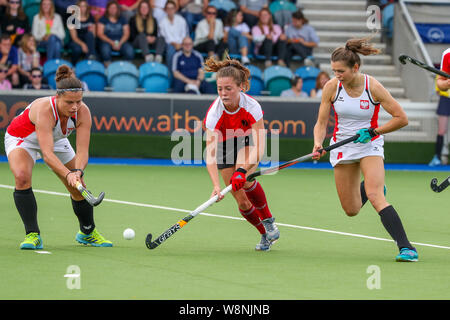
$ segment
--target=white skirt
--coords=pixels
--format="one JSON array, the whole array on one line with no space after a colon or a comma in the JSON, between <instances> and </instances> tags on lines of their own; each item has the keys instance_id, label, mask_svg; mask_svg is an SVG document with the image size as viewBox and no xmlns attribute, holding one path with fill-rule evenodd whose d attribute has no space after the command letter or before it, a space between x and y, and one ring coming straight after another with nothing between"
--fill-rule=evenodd
<instances>
[{"instance_id":1,"label":"white skirt","mask_svg":"<svg viewBox=\"0 0 450 320\"><path fill-rule=\"evenodd\" d=\"M11 151L17 148L21 148L26 150L30 155L35 163L38 159L42 158L41 154L41 150L39 144L25 139L12 136L6 132L4 137L6 155L8 156ZM75 153L68 139L64 138L54 142L54 153L64 165L75 157Z\"/></svg>"},{"instance_id":2,"label":"white skirt","mask_svg":"<svg viewBox=\"0 0 450 320\"><path fill-rule=\"evenodd\" d=\"M330 151L330 163L334 168L338 163L342 164L358 162L363 158L369 156L380 156L384 159L384 140L382 136L381 136L376 139L365 144L361 143L357 143L351 142L347 144L337 148ZM331 139L330 145L336 143Z\"/></svg>"}]
</instances>

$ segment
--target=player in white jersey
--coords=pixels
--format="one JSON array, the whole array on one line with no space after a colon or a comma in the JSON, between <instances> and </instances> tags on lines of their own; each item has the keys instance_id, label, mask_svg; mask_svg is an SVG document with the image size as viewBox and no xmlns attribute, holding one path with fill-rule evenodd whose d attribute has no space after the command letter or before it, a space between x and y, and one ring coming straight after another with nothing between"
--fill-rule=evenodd
<instances>
[{"instance_id":1,"label":"player in white jersey","mask_svg":"<svg viewBox=\"0 0 450 320\"><path fill-rule=\"evenodd\" d=\"M91 123L91 115L89 109L83 102L82 83L74 75L72 70L68 66L64 65L59 67L56 73L57 95L53 97L38 98L29 105L21 114L14 118L8 127L5 136L5 147L10 167L15 179L15 189L13 194L16 207L24 224L26 236L19 248L24 249L42 249L43 245L37 219L37 206L31 184L33 168L37 159L42 157L45 162L62 181L71 195L72 206L80 224L80 230L75 237L78 242L95 246L112 246L112 243L101 236L95 227L93 216L93 208L82 196L76 187L78 181L84 185L83 176L83 171L87 165ZM67 137L73 130L77 130L76 141L77 152L75 153Z\"/></svg>"},{"instance_id":2,"label":"player in white jersey","mask_svg":"<svg viewBox=\"0 0 450 320\"><path fill-rule=\"evenodd\" d=\"M338 195L343 209L348 216L356 216L364 204L368 199L379 214L384 227L396 242L400 252L396 257L396 261L418 261L417 251L408 240L400 219L395 209L385 199L384 180L385 174L384 167L383 134L398 130L408 124L408 118L398 102L391 95L376 79L360 72L361 61L359 55L379 54L379 50L373 47L369 38L348 40L345 46L334 50L331 57L331 66L336 78L327 82L324 88L317 122L314 128L314 144L313 153L322 148L325 137L329 115L332 107L334 108L336 122L331 144L335 143L358 133L360 137L355 142L334 150L330 154L330 161L334 169L335 181ZM389 121L381 126L378 125L378 113L381 106L393 117ZM322 152L313 158L318 159L326 153ZM360 183L361 171L365 179Z\"/></svg>"}]
</instances>

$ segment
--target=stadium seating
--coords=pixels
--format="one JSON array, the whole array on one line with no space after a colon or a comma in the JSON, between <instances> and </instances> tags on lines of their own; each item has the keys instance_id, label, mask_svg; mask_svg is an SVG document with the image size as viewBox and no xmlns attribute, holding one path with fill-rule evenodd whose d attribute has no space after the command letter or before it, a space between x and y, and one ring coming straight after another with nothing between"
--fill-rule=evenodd
<instances>
[{"instance_id":1,"label":"stadium seating","mask_svg":"<svg viewBox=\"0 0 450 320\"><path fill-rule=\"evenodd\" d=\"M146 92L163 93L167 93L169 89L170 85L170 74L168 68L164 65L160 63L154 62L143 63L139 68L139 83L140 87L144 88Z\"/></svg>"},{"instance_id":2,"label":"stadium seating","mask_svg":"<svg viewBox=\"0 0 450 320\"><path fill-rule=\"evenodd\" d=\"M214 6L217 10L222 10L226 12L228 12L232 10L233 9L237 9L236 5L233 1L229 0L214 0L210 2L209 3L210 6Z\"/></svg>"},{"instance_id":3,"label":"stadium seating","mask_svg":"<svg viewBox=\"0 0 450 320\"><path fill-rule=\"evenodd\" d=\"M271 96L279 96L283 90L289 89L291 86L291 80L293 77L293 73L290 69L286 67L276 66L272 66L265 69L263 74L265 89L269 91Z\"/></svg>"},{"instance_id":4,"label":"stadium seating","mask_svg":"<svg viewBox=\"0 0 450 320\"><path fill-rule=\"evenodd\" d=\"M47 81L49 85L52 89L56 89L55 75L57 70L59 66L64 64L70 66L68 67L73 68L73 66L70 62L63 59L54 59L50 60L47 60L43 66L43 76Z\"/></svg>"},{"instance_id":5,"label":"stadium seating","mask_svg":"<svg viewBox=\"0 0 450 320\"><path fill-rule=\"evenodd\" d=\"M304 66L295 70L295 74L299 76L303 79L303 91L307 92L309 96L312 89L315 88L316 83L316 79L320 71L320 69L310 66Z\"/></svg>"},{"instance_id":6,"label":"stadium seating","mask_svg":"<svg viewBox=\"0 0 450 320\"><path fill-rule=\"evenodd\" d=\"M120 92L135 92L139 85L139 72L136 66L130 62L126 61L115 61L108 66L106 70L106 74L108 82L108 86L112 88L113 91Z\"/></svg>"},{"instance_id":7,"label":"stadium seating","mask_svg":"<svg viewBox=\"0 0 450 320\"><path fill-rule=\"evenodd\" d=\"M285 0L278 0L271 3L270 2L269 8L270 12L271 12L274 19L274 22L283 27L284 26L291 23L292 19L292 13L298 10L295 4L289 1Z\"/></svg>"},{"instance_id":8,"label":"stadium seating","mask_svg":"<svg viewBox=\"0 0 450 320\"><path fill-rule=\"evenodd\" d=\"M33 19L35 15L39 13L40 5L41 0L22 0L22 7L24 12L28 19L30 26L32 26Z\"/></svg>"},{"instance_id":9,"label":"stadium seating","mask_svg":"<svg viewBox=\"0 0 450 320\"><path fill-rule=\"evenodd\" d=\"M81 60L76 64L75 69L76 75L78 79L87 83L88 87L90 91L104 91L105 86L107 86L107 81L105 73L105 68L103 64L97 61L93 60Z\"/></svg>"},{"instance_id":10,"label":"stadium seating","mask_svg":"<svg viewBox=\"0 0 450 320\"><path fill-rule=\"evenodd\" d=\"M262 90L264 90L264 86L263 75L262 71L256 66L254 65L247 65L246 67L249 69L250 73L250 89L247 93L250 95L255 95L253 96L261 95Z\"/></svg>"},{"instance_id":11,"label":"stadium seating","mask_svg":"<svg viewBox=\"0 0 450 320\"><path fill-rule=\"evenodd\" d=\"M382 20L383 28L385 31L386 35L388 38L392 38L393 32L394 9L394 4L392 3L390 4L389 4L383 9L382 14Z\"/></svg>"}]
</instances>

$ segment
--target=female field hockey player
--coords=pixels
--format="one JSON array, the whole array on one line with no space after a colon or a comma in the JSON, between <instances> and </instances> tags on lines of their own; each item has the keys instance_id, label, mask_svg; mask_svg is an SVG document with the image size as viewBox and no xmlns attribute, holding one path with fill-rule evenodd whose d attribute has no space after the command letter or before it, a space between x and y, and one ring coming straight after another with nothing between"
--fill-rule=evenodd
<instances>
[{"instance_id":1,"label":"female field hockey player","mask_svg":"<svg viewBox=\"0 0 450 320\"><path fill-rule=\"evenodd\" d=\"M335 126L331 144L341 141L358 133L359 137L355 142L341 147L330 152L330 161L333 167L337 192L343 209L348 216L356 216L368 199L379 214L384 227L395 241L400 251L396 258L397 261L418 261L418 253L408 240L401 221L394 207L385 200L384 180L385 176L384 163L383 134L395 131L407 125L409 120L399 104L383 86L374 78L360 72L361 61L359 55L379 54L379 50L373 47L369 38L348 40L345 47L335 49L331 57L331 66L336 78L327 82L324 88L317 122L314 128L314 143L313 152L317 152L322 146L326 133L326 129L331 106L335 114ZM381 105L392 117L389 121L382 126L378 126L378 113ZM318 159L326 153L322 152L313 158ZM365 179L360 182L361 171Z\"/></svg>"},{"instance_id":2,"label":"female field hockey player","mask_svg":"<svg viewBox=\"0 0 450 320\"><path fill-rule=\"evenodd\" d=\"M223 197L220 192L219 170L225 184L232 184L232 194L236 201L241 215L258 230L261 235L261 241L257 244L255 249L259 251L267 251L278 238L280 234L273 217L268 207L266 197L261 185L257 181L247 182L245 176L255 171L264 152L265 144L265 133L262 110L260 104L253 98L243 93L249 89L249 70L236 60L227 59L223 61L216 61L213 57L205 61L205 70L216 72L218 97L214 101L207 112L204 122L207 134L207 169L213 184L212 196L219 195L219 202Z\"/></svg>"},{"instance_id":3,"label":"female field hockey player","mask_svg":"<svg viewBox=\"0 0 450 320\"><path fill-rule=\"evenodd\" d=\"M90 138L91 116L89 109L83 102L82 83L74 75L72 70L67 65L61 65L56 72L56 96L45 97L34 100L21 114L14 118L8 127L5 136L5 147L10 167L15 179L14 201L25 227L26 236L19 248L24 249L42 249L43 245L37 219L37 206L31 185L32 175L32 170L37 159L42 157L45 162L56 174L70 192L73 210L79 221L80 229L75 238L78 242L95 246L111 247L112 243L99 234L95 227L93 215L93 207L84 199L76 188L77 181L84 185L83 172L88 162L88 151ZM76 154L67 137L76 129Z\"/></svg>"}]
</instances>

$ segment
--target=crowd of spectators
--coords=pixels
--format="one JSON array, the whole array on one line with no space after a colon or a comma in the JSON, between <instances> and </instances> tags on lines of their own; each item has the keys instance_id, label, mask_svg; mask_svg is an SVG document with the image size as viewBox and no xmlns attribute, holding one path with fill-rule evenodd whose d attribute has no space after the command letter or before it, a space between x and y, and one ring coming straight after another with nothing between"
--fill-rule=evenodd
<instances>
[{"instance_id":1,"label":"crowd of spectators","mask_svg":"<svg viewBox=\"0 0 450 320\"><path fill-rule=\"evenodd\" d=\"M233 0L236 8L228 11L216 7L208 0L41 0L38 12L32 16L27 16L22 5L28 0L0 0L1 33L0 40L0 65L2 88L39 88L41 84L37 85L38 71L48 59L67 58L74 65L82 59L99 60L107 67L113 59L132 61L142 58L143 61L165 63L174 76L173 92L184 92L209 93L212 89L204 80L202 68L203 59L214 56L220 59L227 53L238 58L245 64L250 64L256 58L263 60L266 67L276 64L289 67L293 57L307 65L311 64L310 59L319 42L316 32L300 10L290 13L289 21L282 25L278 24L270 10L270 0Z\"/></svg>"}]
</instances>

